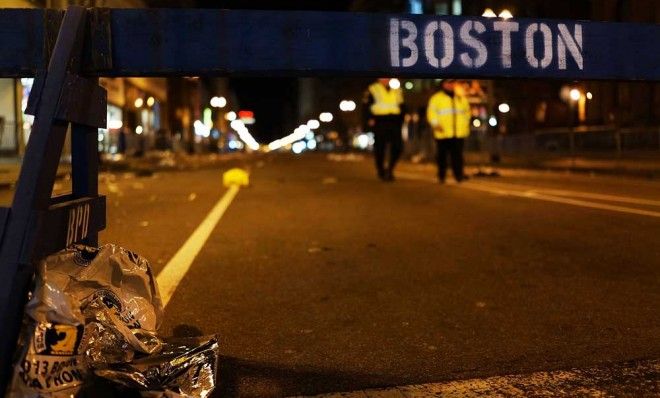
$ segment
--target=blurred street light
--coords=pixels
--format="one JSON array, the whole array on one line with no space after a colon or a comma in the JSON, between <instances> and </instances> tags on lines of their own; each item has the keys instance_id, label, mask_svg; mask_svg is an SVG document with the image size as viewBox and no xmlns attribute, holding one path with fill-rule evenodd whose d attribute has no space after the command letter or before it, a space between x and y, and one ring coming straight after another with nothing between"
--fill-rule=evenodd
<instances>
[{"instance_id":1,"label":"blurred street light","mask_svg":"<svg viewBox=\"0 0 660 398\"><path fill-rule=\"evenodd\" d=\"M502 103L498 106L498 110L502 113L508 113L510 110L510 106L506 103Z\"/></svg>"},{"instance_id":2,"label":"blurred street light","mask_svg":"<svg viewBox=\"0 0 660 398\"><path fill-rule=\"evenodd\" d=\"M482 16L488 18L492 18L497 17L497 14L490 8L486 8L482 14Z\"/></svg>"},{"instance_id":3,"label":"blurred street light","mask_svg":"<svg viewBox=\"0 0 660 398\"><path fill-rule=\"evenodd\" d=\"M391 89L399 89L401 85L400 81L398 79L394 78L393 78L391 79L390 79L388 84Z\"/></svg>"},{"instance_id":4,"label":"blurred street light","mask_svg":"<svg viewBox=\"0 0 660 398\"><path fill-rule=\"evenodd\" d=\"M328 112L324 112L319 115L320 122L326 122L324 123L330 122L333 120L333 116L332 113Z\"/></svg>"},{"instance_id":5,"label":"blurred street light","mask_svg":"<svg viewBox=\"0 0 660 398\"><path fill-rule=\"evenodd\" d=\"M498 123L497 124L497 120L495 116L491 116L488 122L491 127L496 127Z\"/></svg>"},{"instance_id":6,"label":"blurred street light","mask_svg":"<svg viewBox=\"0 0 660 398\"><path fill-rule=\"evenodd\" d=\"M236 131L241 141L242 141L252 150L259 150L260 146L253 137L250 133L244 122L241 120L234 120L230 123L230 127Z\"/></svg>"},{"instance_id":7,"label":"blurred street light","mask_svg":"<svg viewBox=\"0 0 660 398\"><path fill-rule=\"evenodd\" d=\"M224 98L226 97L219 97L215 96L211 98L210 103L211 106L217 108L222 108L226 106L227 102L228 101Z\"/></svg>"},{"instance_id":8,"label":"blurred street light","mask_svg":"<svg viewBox=\"0 0 660 398\"><path fill-rule=\"evenodd\" d=\"M203 123L203 122L199 120L195 120L193 124L195 134L198 136L205 137L205 138L210 136L210 128Z\"/></svg>"},{"instance_id":9,"label":"blurred street light","mask_svg":"<svg viewBox=\"0 0 660 398\"><path fill-rule=\"evenodd\" d=\"M475 128L477 128L481 127L482 124L480 119L474 119L472 123Z\"/></svg>"},{"instance_id":10,"label":"blurred street light","mask_svg":"<svg viewBox=\"0 0 660 398\"><path fill-rule=\"evenodd\" d=\"M146 100L147 106L152 107L154 105L155 101L154 97L150 96L149 98L148 96L147 102Z\"/></svg>"},{"instance_id":11,"label":"blurred street light","mask_svg":"<svg viewBox=\"0 0 660 398\"><path fill-rule=\"evenodd\" d=\"M299 154L303 152L306 149L307 145L306 143L302 141L298 141L292 145L292 150L295 154Z\"/></svg>"},{"instance_id":12,"label":"blurred street light","mask_svg":"<svg viewBox=\"0 0 660 398\"><path fill-rule=\"evenodd\" d=\"M350 100L342 100L339 106L340 110L347 112L354 111L356 108L356 104L354 101Z\"/></svg>"},{"instance_id":13,"label":"blurred street light","mask_svg":"<svg viewBox=\"0 0 660 398\"><path fill-rule=\"evenodd\" d=\"M245 127L244 123L240 120L233 120L230 124L231 128L238 131L239 130Z\"/></svg>"},{"instance_id":14,"label":"blurred street light","mask_svg":"<svg viewBox=\"0 0 660 398\"><path fill-rule=\"evenodd\" d=\"M320 127L320 125L319 121L315 119L312 119L307 122L307 126L311 129L316 129Z\"/></svg>"},{"instance_id":15,"label":"blurred street light","mask_svg":"<svg viewBox=\"0 0 660 398\"><path fill-rule=\"evenodd\" d=\"M306 146L307 144L307 149L312 150L314 150L316 148L317 144L315 140L313 138L312 140L308 140Z\"/></svg>"},{"instance_id":16,"label":"blurred street light","mask_svg":"<svg viewBox=\"0 0 660 398\"><path fill-rule=\"evenodd\" d=\"M137 98L134 103L135 107L138 108L142 107L144 102L142 98Z\"/></svg>"},{"instance_id":17,"label":"blurred street light","mask_svg":"<svg viewBox=\"0 0 660 398\"><path fill-rule=\"evenodd\" d=\"M507 9L503 9L498 16L503 19L509 19L513 18L513 16L511 12Z\"/></svg>"},{"instance_id":18,"label":"blurred street light","mask_svg":"<svg viewBox=\"0 0 660 398\"><path fill-rule=\"evenodd\" d=\"M143 127L140 125L138 125L135 129L135 133L139 135L143 133Z\"/></svg>"},{"instance_id":19,"label":"blurred street light","mask_svg":"<svg viewBox=\"0 0 660 398\"><path fill-rule=\"evenodd\" d=\"M586 98L590 100L593 98L593 94L591 92L587 92L586 94Z\"/></svg>"},{"instance_id":20,"label":"blurred street light","mask_svg":"<svg viewBox=\"0 0 660 398\"><path fill-rule=\"evenodd\" d=\"M413 82L409 81L405 83L405 88L409 90L411 90L414 86Z\"/></svg>"},{"instance_id":21,"label":"blurred street light","mask_svg":"<svg viewBox=\"0 0 660 398\"><path fill-rule=\"evenodd\" d=\"M570 96L571 100L576 101L578 101L579 100L581 96L581 92L576 88L574 88L570 90Z\"/></svg>"},{"instance_id":22,"label":"blurred street light","mask_svg":"<svg viewBox=\"0 0 660 398\"><path fill-rule=\"evenodd\" d=\"M225 119L229 121L233 121L236 120L237 116L235 112L234 111L230 111L225 115Z\"/></svg>"}]
</instances>

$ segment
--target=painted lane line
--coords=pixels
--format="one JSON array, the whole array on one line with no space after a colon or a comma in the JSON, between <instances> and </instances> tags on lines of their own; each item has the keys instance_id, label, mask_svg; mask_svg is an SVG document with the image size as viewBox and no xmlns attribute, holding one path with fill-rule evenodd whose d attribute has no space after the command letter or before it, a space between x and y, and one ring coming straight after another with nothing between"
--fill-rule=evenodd
<instances>
[{"instance_id":1,"label":"painted lane line","mask_svg":"<svg viewBox=\"0 0 660 398\"><path fill-rule=\"evenodd\" d=\"M603 210L660 218L660 212L607 204L551 195L540 193L540 190L534 191L518 191L499 187L485 183L466 182L461 184L459 187L501 195L518 197L572 205L582 207ZM404 179L416 180L437 183L436 179L429 177L406 173L398 173L398 175Z\"/></svg>"},{"instance_id":2,"label":"painted lane line","mask_svg":"<svg viewBox=\"0 0 660 398\"><path fill-rule=\"evenodd\" d=\"M179 284L190 268L194 260L203 247L208 238L223 215L239 191L239 186L233 184L211 210L205 218L160 272L156 278L160 293L163 306L167 305Z\"/></svg>"},{"instance_id":3,"label":"painted lane line","mask_svg":"<svg viewBox=\"0 0 660 398\"><path fill-rule=\"evenodd\" d=\"M481 185L525 190L543 194L589 199L642 205L655 206L660 206L660 200L649 199L615 195L593 193L589 192L557 189L538 187L518 184L495 182L480 182Z\"/></svg>"},{"instance_id":4,"label":"painted lane line","mask_svg":"<svg viewBox=\"0 0 660 398\"><path fill-rule=\"evenodd\" d=\"M571 205L602 210L607 210L617 212L660 218L660 212L638 209L634 208L587 201L543 194L531 191L520 191L506 190L499 188L493 188L471 183L462 185L463 188L487 192L508 196L513 196Z\"/></svg>"},{"instance_id":5,"label":"painted lane line","mask_svg":"<svg viewBox=\"0 0 660 398\"><path fill-rule=\"evenodd\" d=\"M488 182L480 181L478 185L489 186L495 188L506 189L506 188L523 190L531 192L556 196L562 196L578 198L591 199L604 201L625 203L652 206L660 206L660 200L649 199L625 196L602 194L580 191L546 188L519 184L496 182ZM399 173L399 175L406 179L425 181L436 183L438 181L434 178L407 173Z\"/></svg>"}]
</instances>

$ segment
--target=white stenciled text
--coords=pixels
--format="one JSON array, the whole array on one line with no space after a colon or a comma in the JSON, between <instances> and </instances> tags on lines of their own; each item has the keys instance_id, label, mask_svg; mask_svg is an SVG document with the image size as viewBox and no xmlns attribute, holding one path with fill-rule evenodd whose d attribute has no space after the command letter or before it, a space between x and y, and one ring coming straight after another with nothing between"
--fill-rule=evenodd
<instances>
[{"instance_id":1,"label":"white stenciled text","mask_svg":"<svg viewBox=\"0 0 660 398\"><path fill-rule=\"evenodd\" d=\"M471 19L458 23L440 19L421 23L399 18L390 18L389 41L391 66L398 68L408 68L418 66L422 63L433 68L444 69L452 66L470 69L478 69L490 62L492 66L507 69L523 67L537 69L554 68L560 70L566 70L570 68L584 69L583 46L583 30L581 24L549 23L544 22L522 23L516 21Z\"/></svg>"}]
</instances>

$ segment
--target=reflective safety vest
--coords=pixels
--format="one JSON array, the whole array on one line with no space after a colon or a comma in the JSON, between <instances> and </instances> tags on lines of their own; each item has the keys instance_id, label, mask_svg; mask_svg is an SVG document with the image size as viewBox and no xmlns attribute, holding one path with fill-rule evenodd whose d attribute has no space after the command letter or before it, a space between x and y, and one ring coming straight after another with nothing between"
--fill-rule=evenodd
<instances>
[{"instance_id":1,"label":"reflective safety vest","mask_svg":"<svg viewBox=\"0 0 660 398\"><path fill-rule=\"evenodd\" d=\"M441 90L430 98L427 110L427 120L432 127L435 139L462 138L469 136L470 132L470 124L471 114L469 102L464 96L456 95L452 97Z\"/></svg>"},{"instance_id":2,"label":"reflective safety vest","mask_svg":"<svg viewBox=\"0 0 660 398\"><path fill-rule=\"evenodd\" d=\"M403 102L403 98L401 89L388 89L379 82L375 82L369 86L368 90L372 96L374 101L370 108L371 113L375 116L394 115L399 115L401 112L400 106Z\"/></svg>"}]
</instances>

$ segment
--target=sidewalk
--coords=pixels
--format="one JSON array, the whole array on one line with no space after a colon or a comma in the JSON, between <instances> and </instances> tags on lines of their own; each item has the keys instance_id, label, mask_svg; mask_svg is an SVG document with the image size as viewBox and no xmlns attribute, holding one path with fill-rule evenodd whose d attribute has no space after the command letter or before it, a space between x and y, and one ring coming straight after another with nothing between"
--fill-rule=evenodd
<instances>
[{"instance_id":1,"label":"sidewalk","mask_svg":"<svg viewBox=\"0 0 660 398\"><path fill-rule=\"evenodd\" d=\"M12 189L19 177L22 159L15 157L8 158L0 158L0 189ZM57 169L56 179L60 179L70 173L70 165L63 163Z\"/></svg>"},{"instance_id":2,"label":"sidewalk","mask_svg":"<svg viewBox=\"0 0 660 398\"><path fill-rule=\"evenodd\" d=\"M245 154L241 152L237 152L217 154L213 153L191 155L186 153L174 152L152 151L141 157L109 156L103 159L100 168L102 171L113 172L134 172L139 175L148 175L155 172L166 171L172 171L191 170L216 167L223 165L230 161L238 161L244 158Z\"/></svg>"},{"instance_id":3,"label":"sidewalk","mask_svg":"<svg viewBox=\"0 0 660 398\"><path fill-rule=\"evenodd\" d=\"M452 397L476 398L485 396L494 397L527 397L531 396L548 397L605 397L624 396L651 397L660 394L658 379L660 367L660 360L644 360L623 363L601 365L589 368L551 371L543 371L527 374L499 376L425 384L317 395L313 398L380 398L395 397L399 398Z\"/></svg>"},{"instance_id":4,"label":"sidewalk","mask_svg":"<svg viewBox=\"0 0 660 398\"><path fill-rule=\"evenodd\" d=\"M140 158L116 156L112 158L106 158L101 161L100 172L132 172L138 175L149 175L155 172L188 170L217 167L231 161L238 161L244 157L244 153L208 154L201 154L191 155L179 153L151 152ZM0 189L12 189L18 179L21 165L21 159L16 157L10 158L0 158ZM64 178L70 171L71 166L67 163L61 163L57 172L56 179Z\"/></svg>"},{"instance_id":5,"label":"sidewalk","mask_svg":"<svg viewBox=\"0 0 660 398\"><path fill-rule=\"evenodd\" d=\"M11 188L15 183L18 178L18 176L20 169L20 163L4 163L4 162L0 164L0 189L4 189Z\"/></svg>"},{"instance_id":6,"label":"sidewalk","mask_svg":"<svg viewBox=\"0 0 660 398\"><path fill-rule=\"evenodd\" d=\"M579 154L573 157L568 155L533 155L525 156L503 155L498 163L492 163L486 153L467 152L465 161L469 165L496 168L524 168L557 171L568 171L582 173L609 174L614 175L625 175L649 178L660 178L660 152L651 152L626 155L620 158L608 157L603 155L587 154Z\"/></svg>"}]
</instances>

